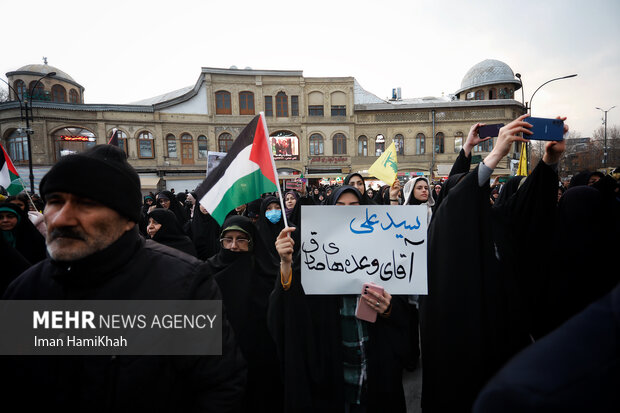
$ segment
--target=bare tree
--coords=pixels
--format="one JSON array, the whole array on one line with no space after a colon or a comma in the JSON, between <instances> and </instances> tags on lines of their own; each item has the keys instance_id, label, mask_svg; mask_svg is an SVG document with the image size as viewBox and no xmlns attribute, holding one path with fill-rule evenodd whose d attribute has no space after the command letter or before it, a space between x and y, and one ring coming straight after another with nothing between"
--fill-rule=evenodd
<instances>
[{"instance_id":1,"label":"bare tree","mask_svg":"<svg viewBox=\"0 0 620 413\"><path fill-rule=\"evenodd\" d=\"M607 158L608 162L607 167L615 167L620 166L620 128L617 124L607 128ZM605 134L604 127L602 126L593 132L593 140L595 140L600 148L604 148L605 140ZM601 153L601 162L602 160L604 155Z\"/></svg>"}]
</instances>

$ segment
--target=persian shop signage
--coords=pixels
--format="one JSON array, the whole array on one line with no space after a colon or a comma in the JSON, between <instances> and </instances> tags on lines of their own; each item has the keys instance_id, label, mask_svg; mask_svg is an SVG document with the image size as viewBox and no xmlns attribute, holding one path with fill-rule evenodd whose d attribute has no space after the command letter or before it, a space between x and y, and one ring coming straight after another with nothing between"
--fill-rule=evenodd
<instances>
[{"instance_id":1,"label":"persian shop signage","mask_svg":"<svg viewBox=\"0 0 620 413\"><path fill-rule=\"evenodd\" d=\"M342 156L316 156L308 158L309 164L350 164L350 157Z\"/></svg>"}]
</instances>

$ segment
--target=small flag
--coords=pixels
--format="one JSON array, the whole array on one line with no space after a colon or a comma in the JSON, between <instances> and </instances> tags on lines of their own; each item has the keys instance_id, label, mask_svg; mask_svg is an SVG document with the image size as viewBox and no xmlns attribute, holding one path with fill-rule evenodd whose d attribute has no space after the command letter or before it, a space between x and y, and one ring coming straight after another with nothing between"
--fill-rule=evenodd
<instances>
[{"instance_id":1,"label":"small flag","mask_svg":"<svg viewBox=\"0 0 620 413\"><path fill-rule=\"evenodd\" d=\"M383 181L389 185L392 185L396 178L398 169L395 143L393 142L387 149L368 170L368 173Z\"/></svg>"},{"instance_id":2,"label":"small flag","mask_svg":"<svg viewBox=\"0 0 620 413\"><path fill-rule=\"evenodd\" d=\"M24 189L18 173L4 147L0 143L0 148L2 149L2 153L0 157L0 185L4 187L9 195L16 195L23 191Z\"/></svg>"},{"instance_id":3,"label":"small flag","mask_svg":"<svg viewBox=\"0 0 620 413\"><path fill-rule=\"evenodd\" d=\"M118 129L114 128L113 131L111 138L109 140L108 144L118 147L118 142L119 144L118 137Z\"/></svg>"},{"instance_id":4,"label":"small flag","mask_svg":"<svg viewBox=\"0 0 620 413\"><path fill-rule=\"evenodd\" d=\"M199 201L218 223L222 226L228 213L237 206L250 202L259 198L263 193L279 191L279 187L276 176L274 163L264 120L262 113L255 117L243 130L233 143L227 154L218 165L197 188L196 193Z\"/></svg>"},{"instance_id":5,"label":"small flag","mask_svg":"<svg viewBox=\"0 0 620 413\"><path fill-rule=\"evenodd\" d=\"M524 142L523 141L521 145L520 156L517 170L516 175L522 176L526 176L528 175L527 164L526 143Z\"/></svg>"}]
</instances>

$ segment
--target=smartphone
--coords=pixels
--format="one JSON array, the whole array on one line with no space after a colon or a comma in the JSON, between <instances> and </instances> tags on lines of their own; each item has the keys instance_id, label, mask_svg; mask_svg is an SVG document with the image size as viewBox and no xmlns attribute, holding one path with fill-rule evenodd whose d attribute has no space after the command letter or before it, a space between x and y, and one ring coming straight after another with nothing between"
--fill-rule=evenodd
<instances>
[{"instance_id":1,"label":"smartphone","mask_svg":"<svg viewBox=\"0 0 620 413\"><path fill-rule=\"evenodd\" d=\"M364 295L368 294L367 290L370 289L379 294L383 296L383 287L377 285L373 283L364 283L362 291L361 296L358 301L356 310L355 314L358 319L364 320L373 323L375 322L377 317L377 313L375 309L370 306L363 298Z\"/></svg>"},{"instance_id":2,"label":"smartphone","mask_svg":"<svg viewBox=\"0 0 620 413\"><path fill-rule=\"evenodd\" d=\"M478 128L478 132L479 136L481 139L489 137L497 137L499 134L499 130L504 126L503 122L498 124L493 124L481 126Z\"/></svg>"},{"instance_id":3,"label":"smartphone","mask_svg":"<svg viewBox=\"0 0 620 413\"><path fill-rule=\"evenodd\" d=\"M563 140L564 130L564 122L559 119L538 118L532 117L528 117L523 120L533 126L529 129L534 133L531 135L523 134L525 139L551 141L559 141Z\"/></svg>"}]
</instances>

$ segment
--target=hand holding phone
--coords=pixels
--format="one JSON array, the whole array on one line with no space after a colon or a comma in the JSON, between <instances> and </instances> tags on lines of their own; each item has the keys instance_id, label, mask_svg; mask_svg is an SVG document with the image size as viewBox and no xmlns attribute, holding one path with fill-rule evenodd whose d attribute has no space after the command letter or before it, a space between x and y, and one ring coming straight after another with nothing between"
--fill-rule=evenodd
<instances>
[{"instance_id":1,"label":"hand holding phone","mask_svg":"<svg viewBox=\"0 0 620 413\"><path fill-rule=\"evenodd\" d=\"M564 133L564 122L560 119L539 118L529 117L524 120L533 126L529 129L534 133L525 137L528 139L533 140L556 141L562 141Z\"/></svg>"},{"instance_id":2,"label":"hand holding phone","mask_svg":"<svg viewBox=\"0 0 620 413\"><path fill-rule=\"evenodd\" d=\"M362 291L362 296L359 298L356 310L356 317L359 319L374 323L377 317L377 309L372 307L364 298L364 295L370 294L366 291L369 289L377 293L382 296L384 291L383 287L377 285L372 283L364 283Z\"/></svg>"},{"instance_id":3,"label":"hand holding phone","mask_svg":"<svg viewBox=\"0 0 620 413\"><path fill-rule=\"evenodd\" d=\"M495 137L499 136L499 131L504 125L503 123L499 123L497 124L483 125L478 128L478 130L479 138L482 139L490 137Z\"/></svg>"}]
</instances>

